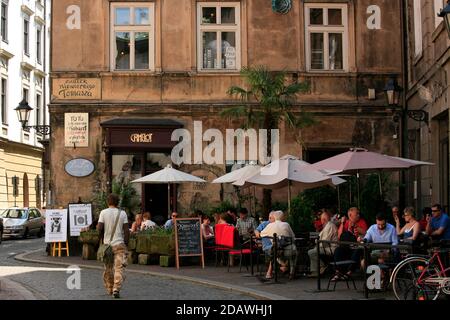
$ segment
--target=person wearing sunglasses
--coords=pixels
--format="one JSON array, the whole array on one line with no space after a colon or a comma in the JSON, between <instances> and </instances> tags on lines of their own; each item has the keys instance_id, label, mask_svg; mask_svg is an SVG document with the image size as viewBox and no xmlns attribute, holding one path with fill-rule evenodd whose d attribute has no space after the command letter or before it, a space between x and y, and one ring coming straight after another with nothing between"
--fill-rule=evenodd
<instances>
[{"instance_id":1,"label":"person wearing sunglasses","mask_svg":"<svg viewBox=\"0 0 450 320\"><path fill-rule=\"evenodd\" d=\"M447 214L444 214L440 205L436 204L432 206L432 216L427 218L427 222L426 233L434 239L439 240L450 240L450 220Z\"/></svg>"},{"instance_id":2,"label":"person wearing sunglasses","mask_svg":"<svg viewBox=\"0 0 450 320\"><path fill-rule=\"evenodd\" d=\"M400 224L400 220L398 216L394 217L396 225L396 229L398 236L402 235L404 240L416 240L419 236L421 229L419 222L415 219L415 212L413 207L408 207L404 209L403 216L405 220L406 224L401 229Z\"/></svg>"}]
</instances>

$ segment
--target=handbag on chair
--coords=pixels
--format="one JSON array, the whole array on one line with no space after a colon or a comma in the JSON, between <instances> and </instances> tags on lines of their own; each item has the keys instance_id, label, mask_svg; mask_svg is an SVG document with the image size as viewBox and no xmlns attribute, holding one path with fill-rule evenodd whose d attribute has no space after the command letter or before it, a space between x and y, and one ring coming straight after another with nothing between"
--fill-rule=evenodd
<instances>
[{"instance_id":1,"label":"handbag on chair","mask_svg":"<svg viewBox=\"0 0 450 320\"><path fill-rule=\"evenodd\" d=\"M117 228L117 226L120 216L120 210L118 209L119 212L115 221L114 228L113 226L113 231L110 238L109 244L100 244L97 255L104 264L112 264L114 261L114 254L113 249L111 243Z\"/></svg>"}]
</instances>

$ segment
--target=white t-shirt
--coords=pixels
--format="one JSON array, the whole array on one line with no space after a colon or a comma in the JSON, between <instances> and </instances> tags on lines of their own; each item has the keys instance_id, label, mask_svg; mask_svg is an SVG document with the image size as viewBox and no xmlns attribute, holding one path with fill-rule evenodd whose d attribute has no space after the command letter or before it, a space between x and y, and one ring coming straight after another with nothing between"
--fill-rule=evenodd
<instances>
[{"instance_id":1,"label":"white t-shirt","mask_svg":"<svg viewBox=\"0 0 450 320\"><path fill-rule=\"evenodd\" d=\"M151 220L148 220L144 221L141 225L141 231L146 230L156 227L156 223Z\"/></svg>"},{"instance_id":2,"label":"white t-shirt","mask_svg":"<svg viewBox=\"0 0 450 320\"><path fill-rule=\"evenodd\" d=\"M101 211L99 218L99 223L104 223L104 244L110 244L111 235L113 231L114 225L117 218L118 212L119 214L119 209L115 208L108 208ZM121 244L124 244L123 224L128 223L127 215L125 211L121 210L119 220L117 224L115 232L112 240L111 245L114 246Z\"/></svg>"}]
</instances>

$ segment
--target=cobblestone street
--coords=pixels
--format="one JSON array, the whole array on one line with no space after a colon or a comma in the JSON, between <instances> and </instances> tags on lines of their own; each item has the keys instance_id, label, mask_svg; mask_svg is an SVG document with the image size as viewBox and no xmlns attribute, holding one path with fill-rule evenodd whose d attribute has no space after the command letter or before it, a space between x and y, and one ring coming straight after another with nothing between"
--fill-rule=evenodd
<instances>
[{"instance_id":1,"label":"cobblestone street","mask_svg":"<svg viewBox=\"0 0 450 320\"><path fill-rule=\"evenodd\" d=\"M69 299L73 300L112 299L105 292L102 281L102 274L101 270L81 269L81 290L68 290L66 283L69 275L66 268L19 262L14 259L15 255L45 247L44 239L29 239L27 240L6 240L0 246L0 282L3 276L17 283L32 292L37 299ZM181 300L185 299L204 300L243 300L252 298L245 295L187 282L164 279L146 275L127 273L126 278L121 294L122 298L134 300L143 299L160 299ZM0 300L8 298L4 291L0 290ZM21 299L15 293L9 297L13 299Z\"/></svg>"}]
</instances>

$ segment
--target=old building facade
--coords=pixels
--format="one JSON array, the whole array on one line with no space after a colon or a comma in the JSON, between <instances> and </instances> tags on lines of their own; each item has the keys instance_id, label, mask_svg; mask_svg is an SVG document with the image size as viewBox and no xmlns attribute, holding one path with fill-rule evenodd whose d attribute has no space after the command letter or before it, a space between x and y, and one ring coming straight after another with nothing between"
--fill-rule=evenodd
<instances>
[{"instance_id":1,"label":"old building facade","mask_svg":"<svg viewBox=\"0 0 450 320\"><path fill-rule=\"evenodd\" d=\"M273 11L269 0L213 1L181 0L159 1L53 0L52 59L52 92L50 109L52 130L51 144L52 185L55 205L64 205L80 198L84 201L91 199L95 190L107 188L114 180L133 179L154 171L171 162L169 156L174 143L169 138L175 128L185 128L194 134L194 121L201 121L203 131L213 127L224 133L227 128L238 128L240 123L231 123L219 115L221 110L240 103L226 93L231 85L245 85L239 73L241 67L263 65L273 71L286 70L290 81L309 81L310 91L298 97L295 109L312 112L319 123L302 131L303 146L299 145L292 132L281 125L280 138L280 154L293 154L313 163L322 157L357 146L393 155L400 155L400 139L396 139L396 128L392 120L392 112L387 108L383 90L389 79L402 80L401 2L376 0L324 1L293 0L289 12L282 14ZM221 186L207 185L180 185L173 197L181 211L187 211L194 204L211 204L220 201ZM166 212L167 186L138 186L143 202L142 206L155 212ZM183 169L210 181L225 172L225 165L182 165ZM96 166L94 172L84 177L71 176L64 168L72 159L85 159ZM225 188L225 193L233 191Z\"/></svg>"},{"instance_id":2,"label":"old building facade","mask_svg":"<svg viewBox=\"0 0 450 320\"><path fill-rule=\"evenodd\" d=\"M16 205L21 207L35 206L40 207L45 205L45 200L44 147L41 143L42 140L48 140L48 136L37 133L34 129L24 130L19 122L15 109L24 97L32 108L28 125L43 125L49 122L49 118L47 106L49 102L49 87L48 83L49 73L50 0L2 0L0 11L0 28L1 32L0 47L0 83L1 97L0 102L1 112L0 149L0 208L5 208Z\"/></svg>"},{"instance_id":3,"label":"old building facade","mask_svg":"<svg viewBox=\"0 0 450 320\"><path fill-rule=\"evenodd\" d=\"M427 114L427 121L419 122L408 118L405 146L410 157L434 163L434 166L420 168L411 172L408 178L409 202L419 208L428 207L435 203L441 203L448 212L449 200L449 109L448 74L450 70L450 41L442 19L437 15L446 4L444 0L409 0L408 5L408 68L407 105L410 110L424 110Z\"/></svg>"}]
</instances>

